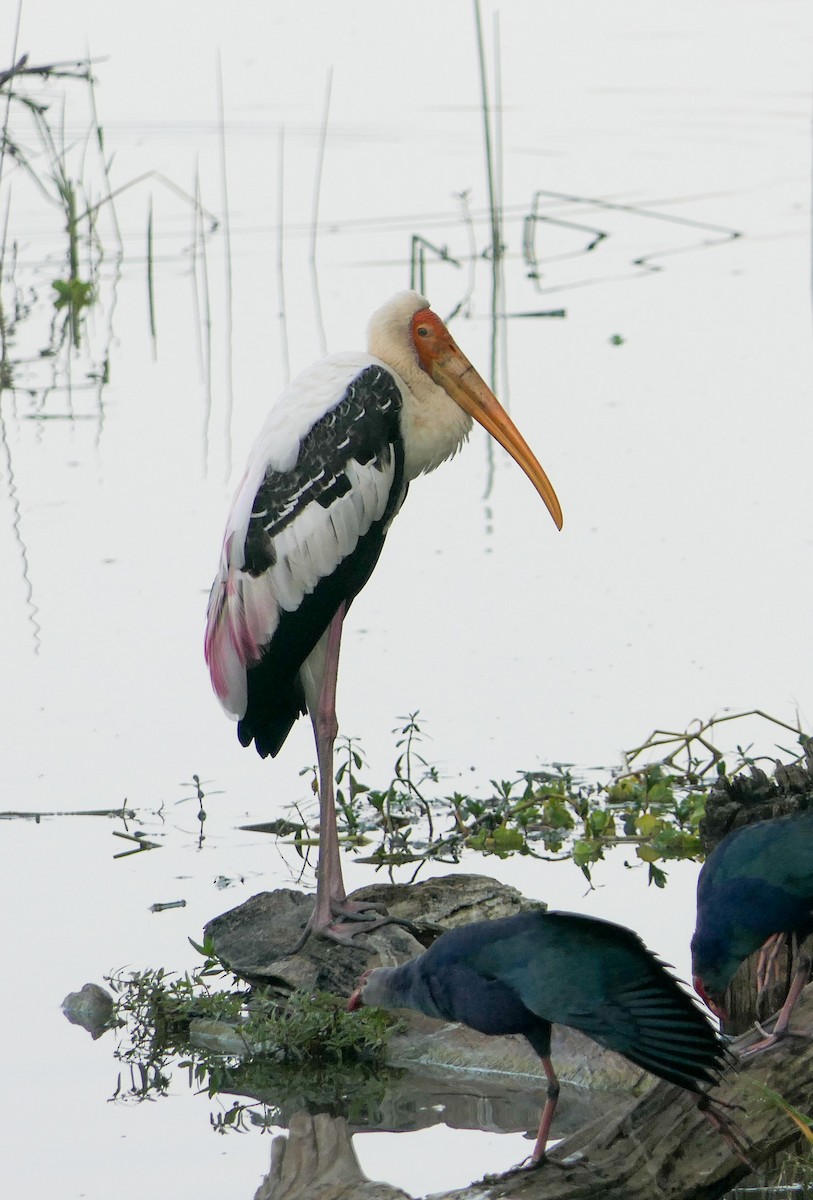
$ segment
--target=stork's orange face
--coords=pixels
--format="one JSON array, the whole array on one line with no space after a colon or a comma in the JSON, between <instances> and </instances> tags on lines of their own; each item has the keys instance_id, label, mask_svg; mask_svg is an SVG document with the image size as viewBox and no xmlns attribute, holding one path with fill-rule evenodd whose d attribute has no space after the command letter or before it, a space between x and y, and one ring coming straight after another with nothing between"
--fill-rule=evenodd
<instances>
[{"instance_id":1,"label":"stork's orange face","mask_svg":"<svg viewBox=\"0 0 813 1200\"><path fill-rule=\"evenodd\" d=\"M411 335L421 367L455 402L501 444L527 475L541 496L558 528L562 529L563 519L558 498L546 474L520 433L491 390L462 353L443 322L431 309L423 308L414 313L411 324Z\"/></svg>"}]
</instances>

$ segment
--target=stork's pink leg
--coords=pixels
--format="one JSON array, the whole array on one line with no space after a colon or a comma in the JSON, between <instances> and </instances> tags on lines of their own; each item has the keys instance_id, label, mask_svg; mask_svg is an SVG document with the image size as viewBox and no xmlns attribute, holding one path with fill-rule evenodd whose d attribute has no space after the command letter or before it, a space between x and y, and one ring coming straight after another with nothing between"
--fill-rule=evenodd
<instances>
[{"instance_id":1,"label":"stork's pink leg","mask_svg":"<svg viewBox=\"0 0 813 1200\"><path fill-rule=\"evenodd\" d=\"M311 714L317 750L320 806L319 849L316 900L308 925L310 932L323 932L329 928L333 919L333 905L343 903L346 897L342 875L336 817L333 774L335 741L338 731L335 704L338 667L342 628L347 605L342 603L332 620L328 634L323 679L316 713Z\"/></svg>"},{"instance_id":2,"label":"stork's pink leg","mask_svg":"<svg viewBox=\"0 0 813 1200\"><path fill-rule=\"evenodd\" d=\"M375 906L347 901L342 875L334 792L334 747L338 729L335 701L342 628L347 606L343 601L329 626L322 683L317 710L312 716L318 759L320 814L317 886L315 905L302 938L295 949L299 949L310 932L349 945L353 937L393 921L391 917L374 915L368 918L365 913ZM350 928L333 925L334 918L359 923Z\"/></svg>"}]
</instances>

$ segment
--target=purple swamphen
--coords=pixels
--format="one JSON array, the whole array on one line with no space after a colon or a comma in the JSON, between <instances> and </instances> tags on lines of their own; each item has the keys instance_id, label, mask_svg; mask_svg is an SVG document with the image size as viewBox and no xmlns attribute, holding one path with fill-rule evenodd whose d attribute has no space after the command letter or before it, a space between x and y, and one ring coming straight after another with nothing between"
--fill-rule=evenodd
<instances>
[{"instance_id":1,"label":"purple swamphen","mask_svg":"<svg viewBox=\"0 0 813 1200\"><path fill-rule=\"evenodd\" d=\"M470 924L444 933L428 950L400 967L382 967L366 971L347 1005L351 1011L363 1005L413 1009L433 1017L461 1023L485 1034L523 1034L541 1059L548 1081L547 1096L530 1165L542 1162L560 1088L550 1058L552 1022L571 1026L659 1077L700 1095L716 1081L727 1057L722 1041L693 999L631 930L609 922L566 912L534 911L506 918Z\"/></svg>"},{"instance_id":2,"label":"purple swamphen","mask_svg":"<svg viewBox=\"0 0 813 1200\"><path fill-rule=\"evenodd\" d=\"M696 927L692 940L692 962L695 989L711 1010L724 1019L723 994L741 963L776 935L793 934L801 941L813 932L813 809L750 824L728 834L707 858L698 878ZM767 1048L785 1034L792 1010L810 974L810 958L802 956L772 1035L746 1052Z\"/></svg>"}]
</instances>

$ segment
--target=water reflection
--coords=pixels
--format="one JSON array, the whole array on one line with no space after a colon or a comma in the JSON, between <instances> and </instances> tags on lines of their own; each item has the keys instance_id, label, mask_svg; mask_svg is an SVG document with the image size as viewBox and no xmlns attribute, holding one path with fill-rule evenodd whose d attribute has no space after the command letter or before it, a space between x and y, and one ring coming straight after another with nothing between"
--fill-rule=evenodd
<instances>
[{"instance_id":1,"label":"water reflection","mask_svg":"<svg viewBox=\"0 0 813 1200\"><path fill-rule=\"evenodd\" d=\"M113 1017L114 1001L110 993L99 985L87 982L79 991L68 994L62 1002L62 1011L69 1022L86 1029L95 1041L110 1029Z\"/></svg>"},{"instance_id":2,"label":"water reflection","mask_svg":"<svg viewBox=\"0 0 813 1200\"><path fill-rule=\"evenodd\" d=\"M371 1182L362 1171L353 1147L352 1136L345 1120L322 1113L314 1115L299 1111L291 1117L288 1135L273 1138L270 1170L255 1194L254 1200L306 1200L317 1195L323 1200L329 1200L340 1195L351 1197L364 1184L363 1195L369 1195ZM407 1195L401 1189L379 1183L375 1189L375 1197L401 1197Z\"/></svg>"},{"instance_id":3,"label":"water reflection","mask_svg":"<svg viewBox=\"0 0 813 1200\"><path fill-rule=\"evenodd\" d=\"M21 506L15 478L7 427L2 408L2 385L0 385L0 451L3 460L6 492L10 508L10 525L17 554L22 586L22 597L28 626L31 632L32 647L34 654L38 654L41 646L41 631L38 619L38 608L34 600L34 594L25 539L23 534Z\"/></svg>"},{"instance_id":4,"label":"water reflection","mask_svg":"<svg viewBox=\"0 0 813 1200\"><path fill-rule=\"evenodd\" d=\"M533 194L529 211L523 221L522 254L527 277L541 294L633 277L640 272L664 270L660 260L676 255L691 254L721 246L742 236L741 230L683 216L669 210L668 205L697 204L710 198L705 196L679 196L666 201L626 204L599 197L571 195L540 189ZM629 274L617 275L613 266L610 274L568 279L546 279L543 264L561 263L569 259L581 259L600 248L608 250L610 238L624 237L626 218L636 225L635 238L644 240L643 228L637 229L638 223L648 220L665 223L686 231L689 240L685 241L678 234L678 244L650 249L638 249L628 258ZM566 237L549 245L545 253L540 253L537 243L537 228L540 224L561 231L576 231L579 241L573 246ZM616 219L614 228L590 226L544 210L543 206L570 214L587 214L596 211Z\"/></svg>"},{"instance_id":5,"label":"water reflection","mask_svg":"<svg viewBox=\"0 0 813 1200\"><path fill-rule=\"evenodd\" d=\"M373 1133L412 1133L437 1127L502 1135L521 1133L531 1147L545 1095L541 1079L445 1067L404 1070L361 1063L294 1069L270 1057L254 1056L243 1061L214 1051L239 1040L240 1035L204 1018L193 1021L193 1047L182 1059L157 1053L149 1060L121 1056L126 1078L120 1074L111 1099L128 1104L167 1098L186 1076L190 1088L208 1095L213 1105L209 1119L213 1129L223 1134L285 1128L288 1135L273 1138L270 1170L256 1195L277 1200L324 1196L370 1182L360 1166L352 1141L355 1135ZM598 1120L608 1120L630 1103L626 1093L596 1092L563 1084L557 1136L573 1133ZM66 996L62 1006L67 1020L88 1030L94 1040L109 1030L121 1046L128 1042L108 991L88 983L80 991ZM172 1012L152 1011L165 1031L171 1027ZM200 1050L208 1044L213 1052Z\"/></svg>"}]
</instances>

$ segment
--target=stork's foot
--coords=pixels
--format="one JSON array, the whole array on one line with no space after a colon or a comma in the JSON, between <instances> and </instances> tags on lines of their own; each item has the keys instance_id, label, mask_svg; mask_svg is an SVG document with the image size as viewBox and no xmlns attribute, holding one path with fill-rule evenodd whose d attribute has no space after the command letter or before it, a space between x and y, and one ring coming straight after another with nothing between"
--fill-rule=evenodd
<instances>
[{"instance_id":1,"label":"stork's foot","mask_svg":"<svg viewBox=\"0 0 813 1200\"><path fill-rule=\"evenodd\" d=\"M346 945L361 949L371 953L377 953L376 947L355 938L362 937L385 925L399 923L396 919L385 916L374 919L368 919L364 917L355 916L337 924L332 924L322 928L314 928L311 932L315 935L335 942L341 945Z\"/></svg>"},{"instance_id":2,"label":"stork's foot","mask_svg":"<svg viewBox=\"0 0 813 1200\"><path fill-rule=\"evenodd\" d=\"M366 934L387 925L398 925L407 929L414 934L418 931L412 922L386 914L380 914L372 903L345 900L332 900L331 907L332 916L339 919L324 926L314 923L311 930L315 934L344 945L350 945L374 952L375 948L355 939L360 935Z\"/></svg>"},{"instance_id":3,"label":"stork's foot","mask_svg":"<svg viewBox=\"0 0 813 1200\"><path fill-rule=\"evenodd\" d=\"M345 898L331 900L328 908L317 903L306 926L296 944L286 953L285 957L292 956L303 948L310 936L320 937L343 945L352 946L375 954L376 948L356 939L386 925L399 925L417 936L418 928L410 921L378 912L373 902L350 901Z\"/></svg>"},{"instance_id":4,"label":"stork's foot","mask_svg":"<svg viewBox=\"0 0 813 1200\"><path fill-rule=\"evenodd\" d=\"M395 924L405 928L414 934L419 932L418 927L411 921L384 913L379 913L374 902L360 901L353 901L345 899L341 901L335 900L331 903L332 915L343 921L352 921L372 923L373 927L389 924ZM371 913L376 915L371 917Z\"/></svg>"}]
</instances>

